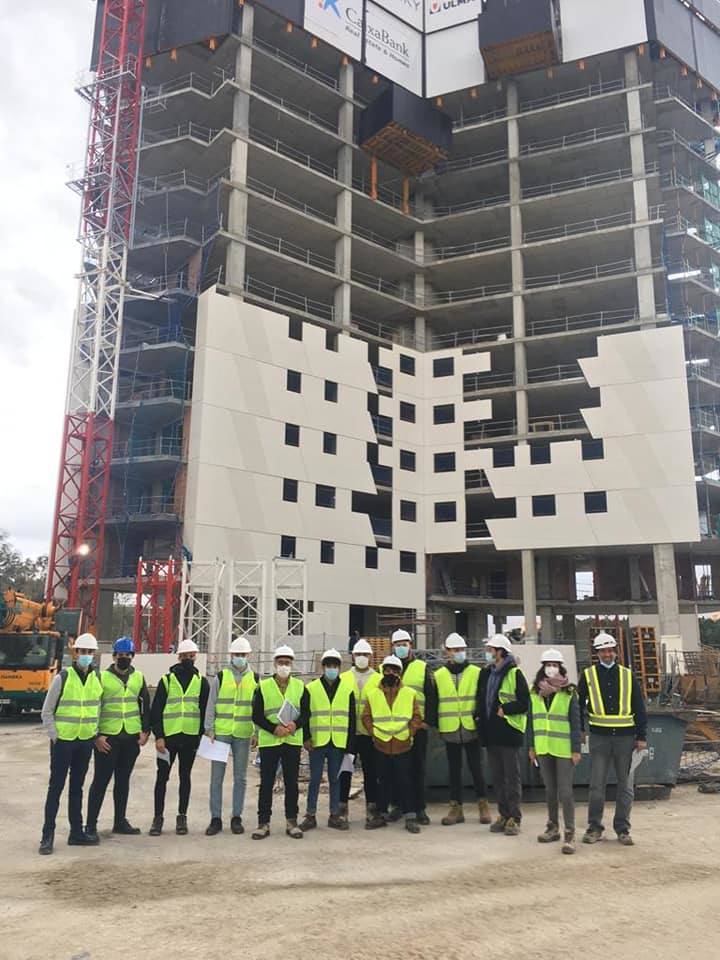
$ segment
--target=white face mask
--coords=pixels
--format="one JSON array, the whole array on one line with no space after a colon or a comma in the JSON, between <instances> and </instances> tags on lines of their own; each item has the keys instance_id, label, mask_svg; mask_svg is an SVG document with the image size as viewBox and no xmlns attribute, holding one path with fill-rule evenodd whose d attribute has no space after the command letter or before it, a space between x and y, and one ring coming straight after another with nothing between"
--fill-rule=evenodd
<instances>
[{"instance_id":1,"label":"white face mask","mask_svg":"<svg viewBox=\"0 0 720 960\"><path fill-rule=\"evenodd\" d=\"M288 665L278 665L276 668L276 672L279 677L283 679L287 679L291 675L292 667Z\"/></svg>"},{"instance_id":2,"label":"white face mask","mask_svg":"<svg viewBox=\"0 0 720 960\"><path fill-rule=\"evenodd\" d=\"M551 679L560 676L560 668L555 665L545 665L545 674L547 678Z\"/></svg>"},{"instance_id":3,"label":"white face mask","mask_svg":"<svg viewBox=\"0 0 720 960\"><path fill-rule=\"evenodd\" d=\"M354 659L355 665L359 670L363 671L367 669L369 665L369 657L366 655L356 655Z\"/></svg>"}]
</instances>

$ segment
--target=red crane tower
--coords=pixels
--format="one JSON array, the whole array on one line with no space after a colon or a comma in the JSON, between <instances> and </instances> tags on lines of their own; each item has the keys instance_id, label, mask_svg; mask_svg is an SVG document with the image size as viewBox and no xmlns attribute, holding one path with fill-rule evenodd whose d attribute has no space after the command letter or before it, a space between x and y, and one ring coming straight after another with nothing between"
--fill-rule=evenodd
<instances>
[{"instance_id":1,"label":"red crane tower","mask_svg":"<svg viewBox=\"0 0 720 960\"><path fill-rule=\"evenodd\" d=\"M104 0L97 64L94 75L77 90L91 104L87 152L83 176L72 184L82 197L80 241L82 250L78 303L75 315L63 440L47 585L47 599L66 599L69 606L83 608L91 623L95 622L100 589L113 434L113 426L128 250L131 234L141 112L141 75L146 0Z\"/></svg>"}]
</instances>

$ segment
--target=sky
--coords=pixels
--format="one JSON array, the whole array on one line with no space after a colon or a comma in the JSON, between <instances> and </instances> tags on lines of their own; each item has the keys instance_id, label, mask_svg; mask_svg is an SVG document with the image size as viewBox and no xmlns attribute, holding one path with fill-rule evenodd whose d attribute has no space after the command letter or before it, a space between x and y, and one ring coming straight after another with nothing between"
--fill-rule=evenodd
<instances>
[{"instance_id":1,"label":"sky","mask_svg":"<svg viewBox=\"0 0 720 960\"><path fill-rule=\"evenodd\" d=\"M87 131L87 107L74 90L79 74L88 67L94 15L93 0L36 0L27 6L12 0L0 0L0 28L16 39L3 42L3 83L0 87L0 419L2 434L2 473L0 479L0 526L23 553L32 556L48 552L58 471L70 341L80 259L78 242L79 198L66 187L66 166L83 160Z\"/></svg>"}]
</instances>

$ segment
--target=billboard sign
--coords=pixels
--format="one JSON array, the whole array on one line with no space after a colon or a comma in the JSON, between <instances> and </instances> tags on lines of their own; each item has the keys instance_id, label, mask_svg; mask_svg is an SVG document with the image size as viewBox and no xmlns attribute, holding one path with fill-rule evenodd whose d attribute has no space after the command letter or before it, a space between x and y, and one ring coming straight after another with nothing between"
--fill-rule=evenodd
<instances>
[{"instance_id":1,"label":"billboard sign","mask_svg":"<svg viewBox=\"0 0 720 960\"><path fill-rule=\"evenodd\" d=\"M398 18L418 30L423 32L423 10L424 4L429 0L377 0L378 4Z\"/></svg>"},{"instance_id":2,"label":"billboard sign","mask_svg":"<svg viewBox=\"0 0 720 960\"><path fill-rule=\"evenodd\" d=\"M474 20L481 14L481 0L424 0L425 6L425 33L431 33L458 24Z\"/></svg>"},{"instance_id":3,"label":"billboard sign","mask_svg":"<svg viewBox=\"0 0 720 960\"><path fill-rule=\"evenodd\" d=\"M305 30L356 60L360 60L362 51L362 0L306 0L303 26Z\"/></svg>"},{"instance_id":4,"label":"billboard sign","mask_svg":"<svg viewBox=\"0 0 720 960\"><path fill-rule=\"evenodd\" d=\"M366 6L365 49L365 61L368 66L387 78L419 96L423 96L423 35L369 1Z\"/></svg>"}]
</instances>

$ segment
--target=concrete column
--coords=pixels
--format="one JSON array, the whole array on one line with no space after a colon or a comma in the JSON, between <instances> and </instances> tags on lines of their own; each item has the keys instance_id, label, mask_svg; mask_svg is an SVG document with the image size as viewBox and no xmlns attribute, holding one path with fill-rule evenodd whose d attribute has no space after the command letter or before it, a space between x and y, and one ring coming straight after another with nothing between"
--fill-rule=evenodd
<instances>
[{"instance_id":1,"label":"concrete column","mask_svg":"<svg viewBox=\"0 0 720 960\"><path fill-rule=\"evenodd\" d=\"M562 635L564 642L575 641L575 618L573 614L563 614L562 619Z\"/></svg>"},{"instance_id":2,"label":"concrete column","mask_svg":"<svg viewBox=\"0 0 720 960\"><path fill-rule=\"evenodd\" d=\"M502 633L506 617L504 613L500 612L492 615L493 619L493 628L495 633Z\"/></svg>"},{"instance_id":3,"label":"concrete column","mask_svg":"<svg viewBox=\"0 0 720 960\"><path fill-rule=\"evenodd\" d=\"M653 556L657 595L660 639L668 637L680 637L679 607L674 549L673 544L654 544L653 549Z\"/></svg>"},{"instance_id":4,"label":"concrete column","mask_svg":"<svg viewBox=\"0 0 720 960\"><path fill-rule=\"evenodd\" d=\"M554 618L552 608L548 606L541 606L539 609L539 614L541 618L542 642L544 645L550 643L554 638Z\"/></svg>"},{"instance_id":5,"label":"concrete column","mask_svg":"<svg viewBox=\"0 0 720 960\"><path fill-rule=\"evenodd\" d=\"M348 62L340 67L338 82L338 89L346 99L342 101L338 114L338 133L345 142L339 147L336 164L338 181L348 188L338 194L336 204L336 225L344 232L337 242L335 250L335 268L342 281L334 291L334 319L336 324L341 327L349 328L351 323L351 302L352 216L352 193L350 189L352 182L353 150L352 146L353 130L353 107L354 69L352 63Z\"/></svg>"},{"instance_id":6,"label":"concrete column","mask_svg":"<svg viewBox=\"0 0 720 960\"><path fill-rule=\"evenodd\" d=\"M640 601L643 599L642 592L639 557L635 556L629 556L630 598L635 601Z\"/></svg>"},{"instance_id":7,"label":"concrete column","mask_svg":"<svg viewBox=\"0 0 720 960\"><path fill-rule=\"evenodd\" d=\"M523 613L525 621L526 640L530 642L537 642L536 622L537 612L537 603L534 550L521 550L523 601Z\"/></svg>"},{"instance_id":8,"label":"concrete column","mask_svg":"<svg viewBox=\"0 0 720 960\"><path fill-rule=\"evenodd\" d=\"M245 5L242 12L240 34L243 41L238 48L235 61L235 78L239 88L236 93L233 104L233 131L246 139L249 134L250 118L250 96L252 64L252 45L254 10L252 6ZM244 241L236 238L246 238L248 222L248 205L247 194L238 186L232 187L228 207L228 232L235 237L229 243L226 259L226 282L239 292L244 289L246 270L246 247ZM235 138L231 149L230 178L234 185L246 185L248 164L248 140Z\"/></svg>"}]
</instances>

